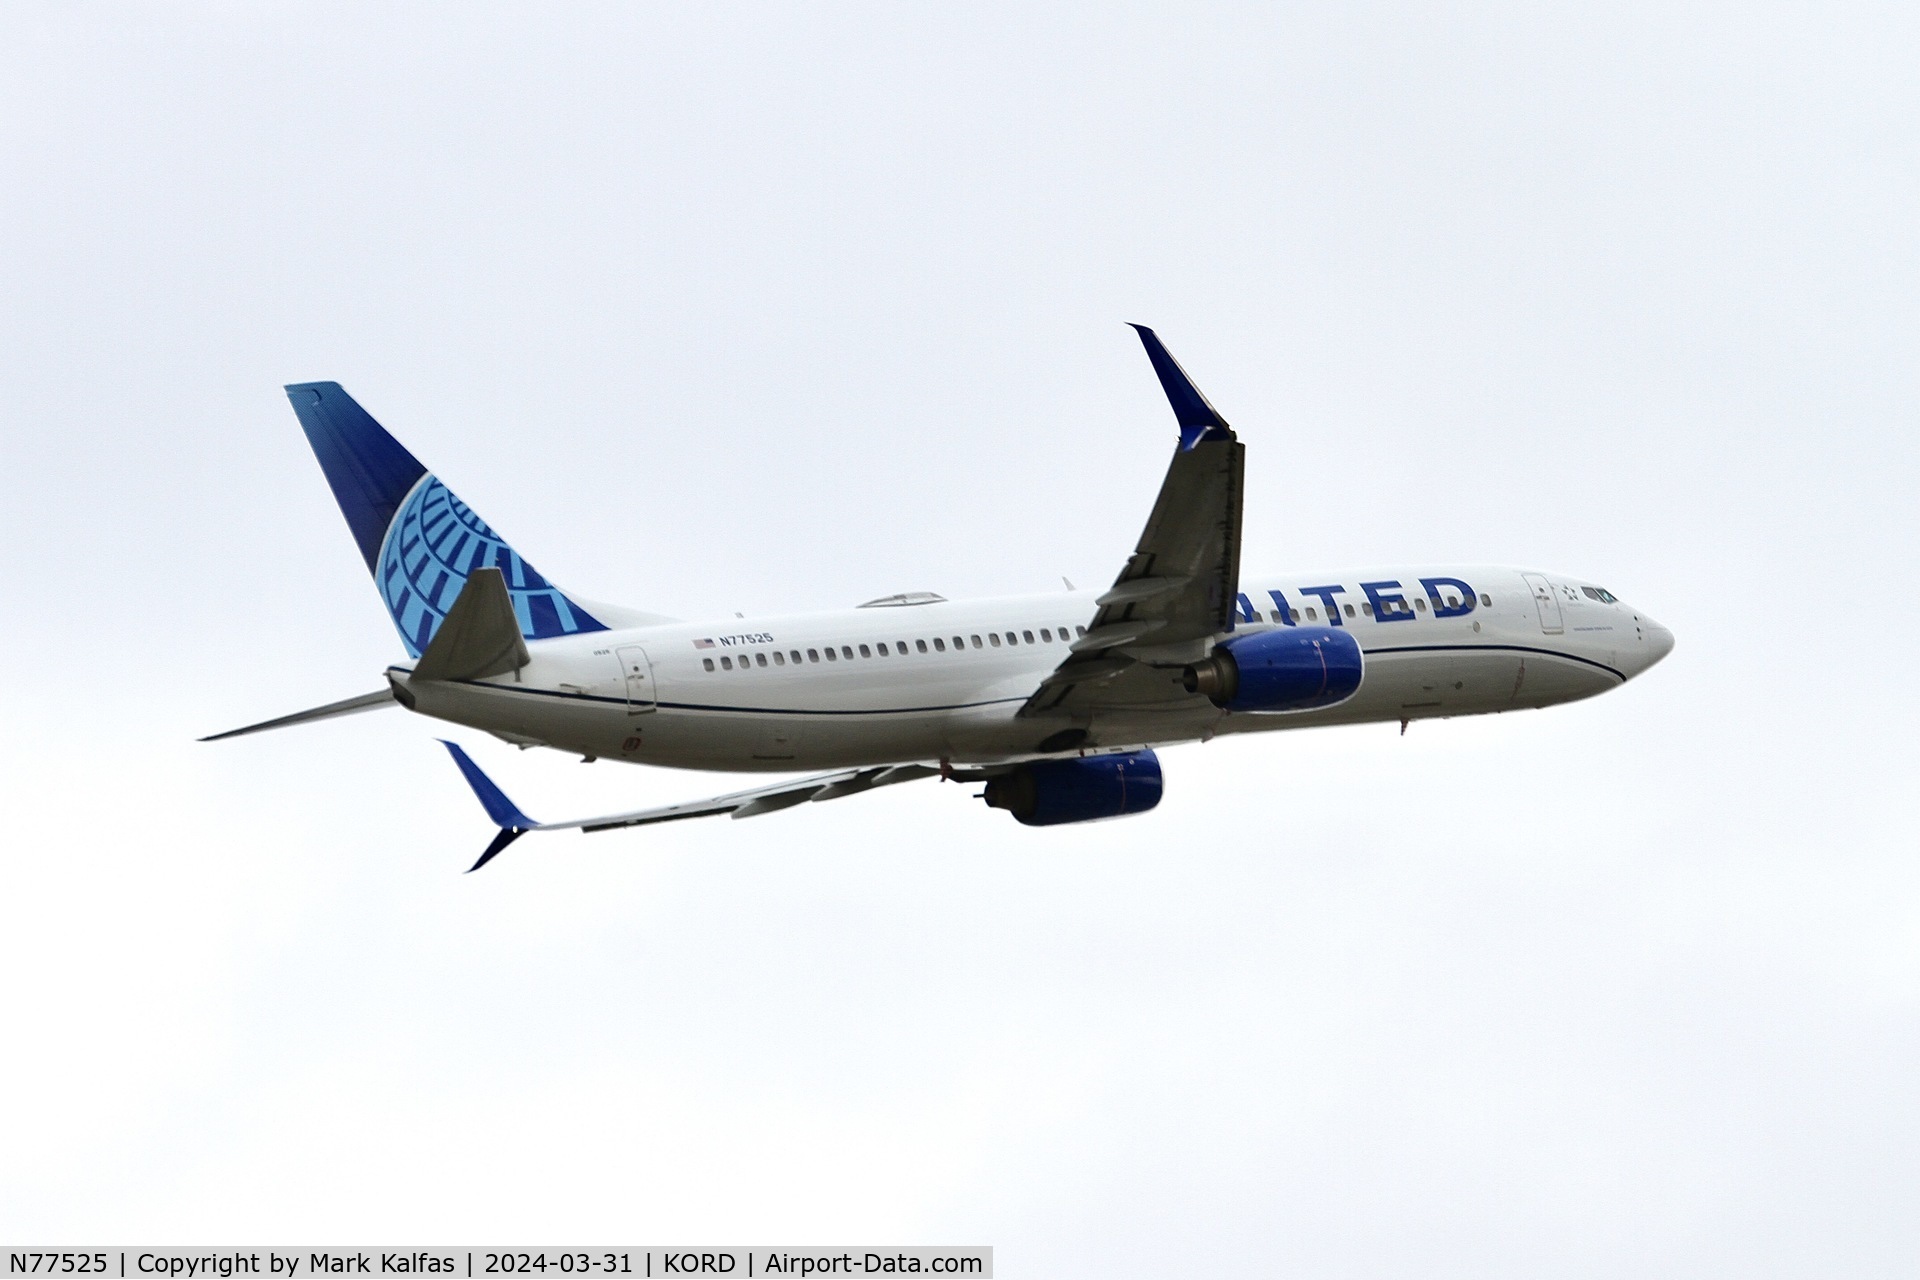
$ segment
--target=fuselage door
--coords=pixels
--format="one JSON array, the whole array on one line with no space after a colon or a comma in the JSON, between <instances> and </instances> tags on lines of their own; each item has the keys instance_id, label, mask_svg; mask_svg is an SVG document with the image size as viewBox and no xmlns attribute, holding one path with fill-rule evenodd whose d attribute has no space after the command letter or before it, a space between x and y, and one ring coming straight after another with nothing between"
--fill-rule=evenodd
<instances>
[{"instance_id":1,"label":"fuselage door","mask_svg":"<svg viewBox=\"0 0 1920 1280\"><path fill-rule=\"evenodd\" d=\"M1562 634L1564 627L1561 608L1553 590L1546 578L1537 574L1523 574L1534 598L1543 634Z\"/></svg>"},{"instance_id":2,"label":"fuselage door","mask_svg":"<svg viewBox=\"0 0 1920 1280\"><path fill-rule=\"evenodd\" d=\"M630 716L655 711L658 706L650 660L644 648L634 645L617 648L616 652L621 662L624 679L627 708Z\"/></svg>"}]
</instances>

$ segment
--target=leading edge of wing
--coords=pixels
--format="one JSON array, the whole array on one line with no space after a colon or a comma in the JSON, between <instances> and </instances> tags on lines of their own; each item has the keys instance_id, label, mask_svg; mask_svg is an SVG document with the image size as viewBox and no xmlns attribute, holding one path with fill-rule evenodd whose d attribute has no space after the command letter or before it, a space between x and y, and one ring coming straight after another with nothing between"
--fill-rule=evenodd
<instances>
[{"instance_id":1,"label":"leading edge of wing","mask_svg":"<svg viewBox=\"0 0 1920 1280\"><path fill-rule=\"evenodd\" d=\"M835 799L884 786L937 775L940 770L928 765L910 764L841 770L710 798L604 816L556 822L538 822L521 811L457 743L441 740L490 818L501 831L469 871L478 870L521 836L530 832L573 829L592 832L724 814L737 818L753 817L807 802Z\"/></svg>"}]
</instances>

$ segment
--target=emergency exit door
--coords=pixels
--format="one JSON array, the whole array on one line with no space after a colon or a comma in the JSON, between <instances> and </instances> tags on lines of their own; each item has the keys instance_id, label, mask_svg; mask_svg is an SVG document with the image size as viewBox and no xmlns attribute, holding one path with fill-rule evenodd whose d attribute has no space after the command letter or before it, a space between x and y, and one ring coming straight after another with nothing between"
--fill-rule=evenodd
<instances>
[{"instance_id":1,"label":"emergency exit door","mask_svg":"<svg viewBox=\"0 0 1920 1280\"><path fill-rule=\"evenodd\" d=\"M658 709L650 660L644 648L636 645L620 647L616 652L622 664L628 713L635 716Z\"/></svg>"},{"instance_id":2,"label":"emergency exit door","mask_svg":"<svg viewBox=\"0 0 1920 1280\"><path fill-rule=\"evenodd\" d=\"M1534 574L1523 574L1535 602L1543 634L1562 634L1564 627L1561 608L1550 584L1542 575Z\"/></svg>"}]
</instances>

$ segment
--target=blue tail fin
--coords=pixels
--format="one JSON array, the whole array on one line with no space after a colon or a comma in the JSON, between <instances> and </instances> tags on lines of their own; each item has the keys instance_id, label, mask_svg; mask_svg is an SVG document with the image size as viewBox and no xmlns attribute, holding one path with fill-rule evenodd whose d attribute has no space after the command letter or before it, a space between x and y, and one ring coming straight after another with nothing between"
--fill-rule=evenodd
<instances>
[{"instance_id":1,"label":"blue tail fin","mask_svg":"<svg viewBox=\"0 0 1920 1280\"><path fill-rule=\"evenodd\" d=\"M287 385L287 394L410 655L420 657L473 569L493 565L503 572L523 637L533 640L608 629L546 580L407 451L335 382Z\"/></svg>"}]
</instances>

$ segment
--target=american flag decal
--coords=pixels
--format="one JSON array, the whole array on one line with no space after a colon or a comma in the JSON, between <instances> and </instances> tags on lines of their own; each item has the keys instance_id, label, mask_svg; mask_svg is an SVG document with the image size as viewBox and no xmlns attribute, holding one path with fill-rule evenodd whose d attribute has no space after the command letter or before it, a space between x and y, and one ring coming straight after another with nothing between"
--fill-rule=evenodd
<instances>
[{"instance_id":1,"label":"american flag decal","mask_svg":"<svg viewBox=\"0 0 1920 1280\"><path fill-rule=\"evenodd\" d=\"M696 649L711 649L715 647L714 641L710 638L701 638L693 640L693 644Z\"/></svg>"}]
</instances>

